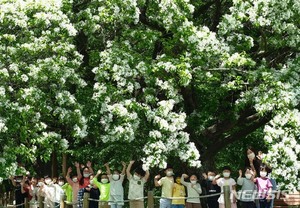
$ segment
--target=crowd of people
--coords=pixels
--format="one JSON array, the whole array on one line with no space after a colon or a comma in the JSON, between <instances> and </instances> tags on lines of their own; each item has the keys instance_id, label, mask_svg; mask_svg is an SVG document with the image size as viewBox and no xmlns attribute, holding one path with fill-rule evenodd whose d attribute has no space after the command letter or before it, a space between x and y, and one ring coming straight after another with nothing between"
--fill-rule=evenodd
<instances>
[{"instance_id":1,"label":"crowd of people","mask_svg":"<svg viewBox=\"0 0 300 208\"><path fill-rule=\"evenodd\" d=\"M89 192L89 208L120 208L124 206L124 191L123 182L126 177L129 182L128 195L129 204L130 208L144 208L144 184L148 181L150 174L148 170L144 171L141 166L130 172L135 161L131 161L127 164L122 162L122 170L111 170L108 163L104 164L106 172L99 170L94 174L91 162L87 162L86 165L75 163L76 173L72 172L72 167L68 168L67 173L65 177L53 178L46 176L42 178L38 178L25 176L21 177L11 177L12 184L15 186L15 205L22 208L24 201L24 197L28 199L31 208L36 208L40 205L37 203L39 197L43 197L43 202L45 207L58 208L63 200L74 208L83 208L83 197L85 192ZM161 196L159 202L160 208L201 208L201 198L205 197L205 208L225 208L225 202L223 190L225 186L229 187L230 193L231 208L236 208L238 199L243 208L272 208L272 192L276 187L276 183L270 176L271 168L261 162L261 154L256 155L252 148L248 148L244 171L239 170L239 176L236 180L231 177L232 169L228 166L223 167L221 174L217 174L215 171L208 171L202 174L201 178L196 174L186 175L188 174L175 175L172 166L168 165L164 170L165 176L157 175L154 178L154 185L161 188ZM240 186L239 190L237 193L236 185Z\"/></svg>"}]
</instances>

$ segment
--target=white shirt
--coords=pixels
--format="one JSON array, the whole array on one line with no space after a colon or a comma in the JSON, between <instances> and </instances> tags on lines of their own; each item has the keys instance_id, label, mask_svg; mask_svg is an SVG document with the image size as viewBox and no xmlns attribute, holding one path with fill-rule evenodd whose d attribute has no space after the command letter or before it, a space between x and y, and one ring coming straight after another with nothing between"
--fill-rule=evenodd
<instances>
[{"instance_id":1,"label":"white shirt","mask_svg":"<svg viewBox=\"0 0 300 208\"><path fill-rule=\"evenodd\" d=\"M185 182L183 177L181 177L181 183L185 186L187 187L188 197L195 197L195 198L187 199L186 201L190 203L200 203L200 198L196 198L203 192L202 191L201 187L199 183L197 183L192 186L193 185L189 182Z\"/></svg>"},{"instance_id":2,"label":"white shirt","mask_svg":"<svg viewBox=\"0 0 300 208\"><path fill-rule=\"evenodd\" d=\"M129 188L128 195L128 199L133 200L137 199L141 201L143 201L144 193L144 185L146 182L144 178L143 178L139 180L135 180L131 174L129 178L128 177L129 183Z\"/></svg>"},{"instance_id":3,"label":"white shirt","mask_svg":"<svg viewBox=\"0 0 300 208\"><path fill-rule=\"evenodd\" d=\"M230 188L230 193L231 191L230 198L232 203L233 203L233 199L232 186L236 185L236 184L235 180L231 178L227 179L223 178L219 178L216 182L217 182L217 185L221 187L221 192L223 192L223 186L229 186ZM225 203L224 198L224 194L221 194L218 200L219 203L223 204Z\"/></svg>"},{"instance_id":4,"label":"white shirt","mask_svg":"<svg viewBox=\"0 0 300 208\"><path fill-rule=\"evenodd\" d=\"M114 180L112 177L112 175L108 175L108 176L110 183L110 192L109 205L117 204L119 205L123 205L124 203L124 190L122 185L124 178L125 175L121 174L119 180Z\"/></svg>"}]
</instances>

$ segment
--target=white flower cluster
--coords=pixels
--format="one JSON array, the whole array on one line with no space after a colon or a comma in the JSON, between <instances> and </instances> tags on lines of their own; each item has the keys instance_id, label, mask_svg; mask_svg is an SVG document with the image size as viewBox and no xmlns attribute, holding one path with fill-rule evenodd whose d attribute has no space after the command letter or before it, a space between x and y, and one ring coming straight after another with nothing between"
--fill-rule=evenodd
<instances>
[{"instance_id":1,"label":"white flower cluster","mask_svg":"<svg viewBox=\"0 0 300 208\"><path fill-rule=\"evenodd\" d=\"M190 64L188 61L180 60L173 59L173 60L167 57L163 54L157 58L157 64L153 67L155 67L154 71L165 73L167 72L171 77L178 77L179 84L183 86L188 86L190 83L192 79L192 69ZM164 83L163 85L160 80L156 80L158 84L163 87ZM176 89L171 89L169 93L171 93ZM167 89L168 87L166 86L163 88ZM167 82L166 85L168 85Z\"/></svg>"},{"instance_id":2,"label":"white flower cluster","mask_svg":"<svg viewBox=\"0 0 300 208\"><path fill-rule=\"evenodd\" d=\"M5 120L4 119L0 117L0 132L6 132L7 130L6 123L5 125Z\"/></svg>"},{"instance_id":3,"label":"white flower cluster","mask_svg":"<svg viewBox=\"0 0 300 208\"><path fill-rule=\"evenodd\" d=\"M15 162L16 158L17 157L13 154L12 154L14 151L14 149L8 147L10 142L8 141L7 140L6 145L3 145L3 148L1 152L0 153L0 169L2 170L0 174L0 178L7 178L8 176L15 175L15 174L17 170L17 163Z\"/></svg>"},{"instance_id":4,"label":"white flower cluster","mask_svg":"<svg viewBox=\"0 0 300 208\"><path fill-rule=\"evenodd\" d=\"M61 126L76 137L82 138L87 136L87 120L82 113L82 107L78 102L75 94L70 92L76 88L84 87L86 84L77 71L82 61L82 57L76 50L73 39L77 32L62 7L64 3L60 0L17 0L15 1L0 1L0 51L3 55L0 62L0 108L5 114L1 115L0 124L0 142L6 142L12 149L4 148L0 154L0 158L5 158L6 162L0 168L0 177L7 177L15 174L16 168L14 163L17 155L28 161L34 161L39 152L37 147L42 146L46 149L43 155L39 155L42 159L47 160L54 149L60 151L68 148L68 141L62 137L63 132L56 126ZM30 137L30 144L23 145L22 141L28 140ZM53 118L58 118L55 125ZM7 139L11 137L15 139Z\"/></svg>"},{"instance_id":5,"label":"white flower cluster","mask_svg":"<svg viewBox=\"0 0 300 208\"><path fill-rule=\"evenodd\" d=\"M101 118L100 122L104 128L105 134L102 135L101 138L103 142L111 142L120 140L123 141L131 141L135 139L135 134L138 129L140 121L138 117L136 112L132 111L132 106L135 103L131 100L125 100L122 103L108 104L103 108L103 114L104 114Z\"/></svg>"},{"instance_id":6,"label":"white flower cluster","mask_svg":"<svg viewBox=\"0 0 300 208\"><path fill-rule=\"evenodd\" d=\"M244 22L250 22L254 27L267 28L266 33L272 32L272 34L269 38L268 43L276 47L284 44L288 46L293 48L299 46L299 28L296 21L294 21L299 15L299 10L296 9L300 4L298 0L285 1L277 0L248 0L244 1L236 0L233 5L230 9L231 13L229 15L225 15L223 20L220 26L219 34L225 34L230 38L227 40L237 40L237 38L240 34L238 30L244 27ZM249 40L247 36L243 36L243 40L239 40L246 42L251 41L251 36ZM279 36L283 36L285 38L276 38Z\"/></svg>"},{"instance_id":7,"label":"white flower cluster","mask_svg":"<svg viewBox=\"0 0 300 208\"><path fill-rule=\"evenodd\" d=\"M85 9L80 10L79 14L72 14L77 17L81 20L76 25L79 30L83 29L87 33L92 34L96 32L97 33L101 32L105 36L107 31L105 31L103 25L107 25L105 27L117 28L117 26L121 24L125 24L129 23L138 24L140 12L138 2L137 0L113 0L109 1L103 0L96 0ZM103 43L105 43L105 37L103 37Z\"/></svg>"},{"instance_id":8,"label":"white flower cluster","mask_svg":"<svg viewBox=\"0 0 300 208\"><path fill-rule=\"evenodd\" d=\"M167 30L176 31L177 28L186 17L190 17L194 11L194 6L188 1L190 0L181 1L179 2L171 0L157 0L152 2L154 3L152 4L156 4L157 10L155 13L157 15L153 16L149 16L149 19L162 23L162 24Z\"/></svg>"},{"instance_id":9,"label":"white flower cluster","mask_svg":"<svg viewBox=\"0 0 300 208\"><path fill-rule=\"evenodd\" d=\"M174 110L174 106L183 100L176 86L185 85L171 78L177 74L181 76L179 80L184 78L188 80L187 83L191 80L190 67L188 62L181 63L175 60L174 63L165 61L166 56L162 55L154 61L146 61L143 56L138 55L133 51L133 47L127 42L118 43L114 41L107 43L107 49L101 52L100 56L101 60L99 66L94 68L93 71L96 75L96 82L94 86L94 93L93 98L98 105L96 108L99 115L99 121L101 125L101 140L104 142L131 141L139 139L145 142L143 150L145 154L143 160L145 163L144 168L156 166L164 167L166 163L168 155L175 155L195 166L199 166L199 153L193 145L189 144L189 135L183 130L186 126L186 114ZM161 100L157 98L157 93L163 94L167 99ZM143 87L139 83L140 80L144 80ZM162 71L166 76L160 77ZM137 96L132 97L133 93Z\"/></svg>"},{"instance_id":10,"label":"white flower cluster","mask_svg":"<svg viewBox=\"0 0 300 208\"><path fill-rule=\"evenodd\" d=\"M300 112L297 110L287 110L282 112L275 116L269 124L264 128L265 134L265 139L271 146L271 148L266 156L265 161L272 166L273 169L272 176L277 179L279 187L282 189L292 190L295 191L300 189L299 175L300 167L300 144L299 140L300 136Z\"/></svg>"},{"instance_id":11,"label":"white flower cluster","mask_svg":"<svg viewBox=\"0 0 300 208\"><path fill-rule=\"evenodd\" d=\"M199 160L200 155L197 149L194 144L189 142L189 135L183 131L186 126L186 122L185 121L186 117L185 113L178 113L172 112L174 106L175 100L165 100L159 102L157 109L148 109L147 116L147 120L156 124L156 129L151 130L149 133L149 139L143 150L146 155L143 159L144 164L144 168L148 169L149 167L158 166L162 168L165 168L167 161L166 155L172 154L178 156L183 161L188 162L192 166L200 167L201 164ZM162 153L164 153L165 157L161 157Z\"/></svg>"},{"instance_id":12,"label":"white flower cluster","mask_svg":"<svg viewBox=\"0 0 300 208\"><path fill-rule=\"evenodd\" d=\"M270 69L266 70L264 66L261 66L257 71L253 72L253 76L257 77L257 79L262 80L263 84L257 86L252 89L241 94L241 98L236 101L237 104L242 104L254 101L254 106L257 111L261 114L272 111L277 111L281 112L284 108L293 108L297 106L300 100L300 88L299 83L300 77L299 70L299 66L300 58L295 58L297 59L287 61L287 62L280 70Z\"/></svg>"},{"instance_id":13,"label":"white flower cluster","mask_svg":"<svg viewBox=\"0 0 300 208\"><path fill-rule=\"evenodd\" d=\"M219 65L220 59L224 59L228 57L229 47L223 42L217 38L216 33L210 31L208 27L205 26L201 27L194 26L192 21L185 19L182 23L177 29L178 35L180 35L180 39L187 47L187 51L189 52L188 56L203 67L209 67Z\"/></svg>"}]
</instances>

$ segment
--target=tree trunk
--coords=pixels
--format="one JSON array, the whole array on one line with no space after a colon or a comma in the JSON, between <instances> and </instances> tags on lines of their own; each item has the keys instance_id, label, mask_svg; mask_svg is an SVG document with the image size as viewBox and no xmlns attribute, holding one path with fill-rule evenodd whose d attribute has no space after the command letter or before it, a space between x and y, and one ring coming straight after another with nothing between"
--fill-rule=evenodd
<instances>
[{"instance_id":1,"label":"tree trunk","mask_svg":"<svg viewBox=\"0 0 300 208\"><path fill-rule=\"evenodd\" d=\"M51 177L54 178L52 177L57 177L58 173L58 169L57 168L58 164L57 157L57 153L54 151L53 150L51 157L51 167L52 165L51 170Z\"/></svg>"},{"instance_id":2,"label":"tree trunk","mask_svg":"<svg viewBox=\"0 0 300 208\"><path fill-rule=\"evenodd\" d=\"M65 153L63 153L62 158L62 172L63 176L66 176L67 170L67 154Z\"/></svg>"}]
</instances>

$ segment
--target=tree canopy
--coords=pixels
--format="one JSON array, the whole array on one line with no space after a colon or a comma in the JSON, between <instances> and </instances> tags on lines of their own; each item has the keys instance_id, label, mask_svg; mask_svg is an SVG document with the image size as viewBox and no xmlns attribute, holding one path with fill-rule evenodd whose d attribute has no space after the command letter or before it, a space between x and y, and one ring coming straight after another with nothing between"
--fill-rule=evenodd
<instances>
[{"instance_id":1,"label":"tree canopy","mask_svg":"<svg viewBox=\"0 0 300 208\"><path fill-rule=\"evenodd\" d=\"M268 147L268 153L265 159L274 169L273 173L281 187L300 190L300 139L300 79L300 59L299 0L293 0L214 0L204 1L182 0L0 0L0 143L0 179L19 172L17 161L32 165L38 160L49 161L52 153L66 153L77 159L87 159L91 157L100 162L139 159L144 162L144 168L164 167L170 158L178 158L188 166L197 167L205 165L223 149L246 138L251 141L250 136L256 137Z\"/></svg>"}]
</instances>

